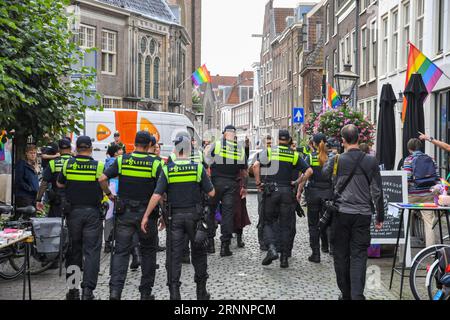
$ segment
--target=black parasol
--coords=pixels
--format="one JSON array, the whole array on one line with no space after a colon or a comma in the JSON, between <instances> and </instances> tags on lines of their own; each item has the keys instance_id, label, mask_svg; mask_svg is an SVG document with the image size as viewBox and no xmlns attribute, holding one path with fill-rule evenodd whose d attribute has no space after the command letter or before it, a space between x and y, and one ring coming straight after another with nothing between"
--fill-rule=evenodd
<instances>
[{"instance_id":1,"label":"black parasol","mask_svg":"<svg viewBox=\"0 0 450 320\"><path fill-rule=\"evenodd\" d=\"M425 125L423 104L428 94L427 89L420 74L417 73L412 75L406 88L404 94L407 100L407 107L403 133L403 155L405 159L409 154L407 147L407 144L410 139L419 137L421 132L425 132ZM424 144L422 147L422 151L424 151Z\"/></svg>"},{"instance_id":2,"label":"black parasol","mask_svg":"<svg viewBox=\"0 0 450 320\"><path fill-rule=\"evenodd\" d=\"M393 170L395 165L396 148L395 117L394 107L397 102L397 99L390 83L383 86L380 98L380 106L377 135L377 158L382 165L384 165L385 170Z\"/></svg>"}]
</instances>

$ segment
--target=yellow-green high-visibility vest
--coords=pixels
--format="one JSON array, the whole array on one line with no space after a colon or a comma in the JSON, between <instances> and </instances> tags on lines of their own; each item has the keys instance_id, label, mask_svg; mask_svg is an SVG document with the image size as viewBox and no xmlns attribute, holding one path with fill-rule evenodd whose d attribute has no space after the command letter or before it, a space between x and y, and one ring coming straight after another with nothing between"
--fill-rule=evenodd
<instances>
[{"instance_id":1,"label":"yellow-green high-visibility vest","mask_svg":"<svg viewBox=\"0 0 450 320\"><path fill-rule=\"evenodd\" d=\"M225 159L229 159L237 161L242 161L242 163L245 159L245 151L243 147L239 147L237 143L233 141L231 141L225 140L225 144L223 141L216 141L214 151L215 156L218 156Z\"/></svg>"},{"instance_id":2,"label":"yellow-green high-visibility vest","mask_svg":"<svg viewBox=\"0 0 450 320\"><path fill-rule=\"evenodd\" d=\"M119 175L122 177L142 178L151 179L155 179L157 175L157 168L161 165L161 161L154 155L134 153L128 155L120 156L117 159Z\"/></svg>"},{"instance_id":3,"label":"yellow-green high-visibility vest","mask_svg":"<svg viewBox=\"0 0 450 320\"><path fill-rule=\"evenodd\" d=\"M194 163L189 160L177 160L172 163L168 165L163 167L163 171L166 177L169 184L180 183L200 183L202 175L203 169L203 165L200 163Z\"/></svg>"},{"instance_id":4,"label":"yellow-green high-visibility vest","mask_svg":"<svg viewBox=\"0 0 450 320\"><path fill-rule=\"evenodd\" d=\"M291 164L294 166L296 166L298 162L299 158L299 153L296 151L291 150L289 147L285 146L276 146L278 147L270 148L268 150L268 158L269 162L272 161L286 162Z\"/></svg>"}]
</instances>

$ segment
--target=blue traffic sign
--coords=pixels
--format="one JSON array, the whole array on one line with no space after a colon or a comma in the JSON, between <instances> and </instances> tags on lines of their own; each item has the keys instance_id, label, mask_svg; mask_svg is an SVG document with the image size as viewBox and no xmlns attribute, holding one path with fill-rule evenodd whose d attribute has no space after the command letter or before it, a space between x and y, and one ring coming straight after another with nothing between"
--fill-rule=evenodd
<instances>
[{"instance_id":1,"label":"blue traffic sign","mask_svg":"<svg viewBox=\"0 0 450 320\"><path fill-rule=\"evenodd\" d=\"M294 108L293 111L293 123L298 124L304 124L304 108Z\"/></svg>"}]
</instances>

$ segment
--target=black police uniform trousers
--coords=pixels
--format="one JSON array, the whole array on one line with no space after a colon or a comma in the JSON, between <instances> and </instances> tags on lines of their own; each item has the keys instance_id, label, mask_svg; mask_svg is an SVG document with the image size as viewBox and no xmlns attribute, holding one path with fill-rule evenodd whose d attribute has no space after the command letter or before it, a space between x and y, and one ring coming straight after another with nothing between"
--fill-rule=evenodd
<instances>
[{"instance_id":1,"label":"black police uniform trousers","mask_svg":"<svg viewBox=\"0 0 450 320\"><path fill-rule=\"evenodd\" d=\"M238 183L235 178L213 177L212 182L214 186L216 192L216 196L211 200L211 215L214 215L216 208L220 201L221 205L221 242L226 243L230 243L232 238L232 234L234 229L234 201L236 189L238 188ZM214 238L215 236L214 228L210 234L209 233L209 238ZM210 226L211 222L208 223Z\"/></svg>"},{"instance_id":2,"label":"black police uniform trousers","mask_svg":"<svg viewBox=\"0 0 450 320\"><path fill-rule=\"evenodd\" d=\"M128 268L131 249L135 245L134 234L138 234L141 259L141 280L139 290L141 293L150 294L154 285L156 270L157 241L158 233L157 226L158 214L155 212L149 217L147 233L142 232L141 227L141 222L146 209L146 204L142 202L139 206L133 207L127 205L124 213L117 216L116 219L115 245L112 261L111 277L110 282L110 289L122 292L126 279Z\"/></svg>"},{"instance_id":3,"label":"black police uniform trousers","mask_svg":"<svg viewBox=\"0 0 450 320\"><path fill-rule=\"evenodd\" d=\"M182 258L184 254L186 236L188 237L191 247L191 260L195 273L194 280L196 283L206 281L208 277L207 270L207 252L206 247L201 247L194 244L194 242L199 216L195 208L188 208L186 209L172 209L171 239L170 252L166 249L166 268L167 272L171 267L171 279L168 272L168 285L181 285L180 281L182 265ZM169 262L169 254L171 254L170 264Z\"/></svg>"},{"instance_id":4,"label":"black police uniform trousers","mask_svg":"<svg viewBox=\"0 0 450 320\"><path fill-rule=\"evenodd\" d=\"M291 234L291 224L293 220L292 215L294 215L293 206L295 200L293 194L291 186L277 186L277 190L273 191L270 195L266 195L264 211L264 241L267 246L272 245L278 246L276 245L279 240L279 251L284 254L288 254L290 250Z\"/></svg>"},{"instance_id":5,"label":"black police uniform trousers","mask_svg":"<svg viewBox=\"0 0 450 320\"><path fill-rule=\"evenodd\" d=\"M66 262L66 268L70 266L78 266L83 272L83 279L80 287L95 290L97 283L100 266L100 258L102 242L102 227L101 214L99 208L86 206L73 206L67 218L67 222L69 238L69 245ZM68 273L66 277L71 276Z\"/></svg>"},{"instance_id":6,"label":"black police uniform trousers","mask_svg":"<svg viewBox=\"0 0 450 320\"><path fill-rule=\"evenodd\" d=\"M334 264L338 286L345 300L365 300L364 293L365 284L368 253L367 251L370 245L371 239L370 231L371 219L371 215L363 215L339 213L333 216L333 220L332 227L336 236L332 240L334 244Z\"/></svg>"},{"instance_id":7,"label":"black police uniform trousers","mask_svg":"<svg viewBox=\"0 0 450 320\"><path fill-rule=\"evenodd\" d=\"M327 189L323 189L311 187L307 187L305 193L305 199L307 203L307 213L309 233L310 242L310 246L313 251L320 250L320 242L322 242L322 246L328 248L329 246L329 241L327 232L321 232L319 226L319 222L324 213L325 208L324 205L324 201L331 198L331 190Z\"/></svg>"}]
</instances>

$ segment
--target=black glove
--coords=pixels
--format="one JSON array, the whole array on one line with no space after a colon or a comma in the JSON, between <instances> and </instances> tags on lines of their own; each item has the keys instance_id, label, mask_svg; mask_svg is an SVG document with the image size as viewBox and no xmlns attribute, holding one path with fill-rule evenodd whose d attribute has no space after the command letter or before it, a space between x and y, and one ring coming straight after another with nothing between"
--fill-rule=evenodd
<instances>
[{"instance_id":1,"label":"black glove","mask_svg":"<svg viewBox=\"0 0 450 320\"><path fill-rule=\"evenodd\" d=\"M298 202L296 205L296 210L295 208L296 213L299 218L304 218L306 216L304 211L300 204Z\"/></svg>"}]
</instances>

